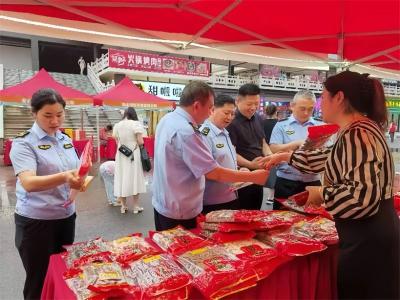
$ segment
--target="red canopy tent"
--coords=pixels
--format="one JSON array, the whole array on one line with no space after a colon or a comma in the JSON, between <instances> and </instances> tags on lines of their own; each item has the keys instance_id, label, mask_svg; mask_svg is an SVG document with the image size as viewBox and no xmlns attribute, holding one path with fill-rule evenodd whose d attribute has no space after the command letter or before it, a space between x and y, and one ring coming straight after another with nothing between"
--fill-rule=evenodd
<instances>
[{"instance_id":1,"label":"red canopy tent","mask_svg":"<svg viewBox=\"0 0 400 300\"><path fill-rule=\"evenodd\" d=\"M84 104L92 104L93 102L91 96L62 84L53 79L49 73L46 70L42 69L39 72L29 79L21 83L11 87L1 90L0 91L0 101L7 102L20 102L25 100L29 100L36 91L41 88L51 88L55 90L60 93L60 94L69 105Z\"/></svg>"},{"instance_id":2,"label":"red canopy tent","mask_svg":"<svg viewBox=\"0 0 400 300\"><path fill-rule=\"evenodd\" d=\"M116 86L106 91L101 93L94 96L94 104L97 105L124 106L132 106L136 108L150 109L163 108L173 108L175 103L144 92L137 87L127 76L116 85Z\"/></svg>"},{"instance_id":3,"label":"red canopy tent","mask_svg":"<svg viewBox=\"0 0 400 300\"><path fill-rule=\"evenodd\" d=\"M191 48L198 51L206 49L195 44L198 43L211 49L223 50L221 58L229 59L230 51L265 56L267 64L270 51L277 48L295 53L306 53L309 57L327 62L333 59L343 63L362 64L394 70L400 70L400 0L331 0L327 1L313 0L266 0L262 1L244 0L209 0L205 1L193 0L116 0L80 1L52 0L40 1L28 0L17 2L9 0L3 0L0 9L7 12L20 13L26 17L30 14L50 17L69 22L74 27L79 27L83 24L89 24L93 27L103 25L115 32L148 38L157 38L162 40L163 45L170 48L172 53L181 53L185 55L200 55L190 53ZM172 39L182 41L168 44L167 40Z\"/></svg>"}]
</instances>

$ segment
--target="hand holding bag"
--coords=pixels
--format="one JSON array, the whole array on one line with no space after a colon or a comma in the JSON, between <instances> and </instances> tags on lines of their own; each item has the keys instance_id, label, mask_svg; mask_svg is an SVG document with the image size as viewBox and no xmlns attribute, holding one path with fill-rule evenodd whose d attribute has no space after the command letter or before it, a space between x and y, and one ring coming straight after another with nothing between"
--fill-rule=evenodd
<instances>
[{"instance_id":1,"label":"hand holding bag","mask_svg":"<svg viewBox=\"0 0 400 300\"><path fill-rule=\"evenodd\" d=\"M144 171L148 172L150 171L152 167L150 159L147 151L143 144L142 146L141 144L140 149L140 153L141 157L142 167Z\"/></svg>"}]
</instances>

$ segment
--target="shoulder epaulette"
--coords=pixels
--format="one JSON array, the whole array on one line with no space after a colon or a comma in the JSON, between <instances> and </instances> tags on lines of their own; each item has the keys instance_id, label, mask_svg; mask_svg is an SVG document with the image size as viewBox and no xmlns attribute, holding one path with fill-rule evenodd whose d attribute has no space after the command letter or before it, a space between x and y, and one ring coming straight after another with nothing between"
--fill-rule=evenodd
<instances>
[{"instance_id":1,"label":"shoulder epaulette","mask_svg":"<svg viewBox=\"0 0 400 300\"><path fill-rule=\"evenodd\" d=\"M201 132L203 135L207 136L209 134L210 130L210 128L208 127L204 127Z\"/></svg>"},{"instance_id":2,"label":"shoulder epaulette","mask_svg":"<svg viewBox=\"0 0 400 300\"><path fill-rule=\"evenodd\" d=\"M70 135L62 131L60 132L70 138L72 138Z\"/></svg>"},{"instance_id":3,"label":"shoulder epaulette","mask_svg":"<svg viewBox=\"0 0 400 300\"><path fill-rule=\"evenodd\" d=\"M280 122L288 120L288 118L284 118L282 119L281 119L277 122Z\"/></svg>"},{"instance_id":4,"label":"shoulder epaulette","mask_svg":"<svg viewBox=\"0 0 400 300\"><path fill-rule=\"evenodd\" d=\"M324 121L320 118L312 118L317 121L323 122Z\"/></svg>"},{"instance_id":5,"label":"shoulder epaulette","mask_svg":"<svg viewBox=\"0 0 400 300\"><path fill-rule=\"evenodd\" d=\"M200 133L200 131L198 127L199 126L194 125L192 122L188 122L194 130L195 132Z\"/></svg>"},{"instance_id":6,"label":"shoulder epaulette","mask_svg":"<svg viewBox=\"0 0 400 300\"><path fill-rule=\"evenodd\" d=\"M22 138L28 135L29 133L30 135L30 131L25 131L20 133L14 138Z\"/></svg>"}]
</instances>

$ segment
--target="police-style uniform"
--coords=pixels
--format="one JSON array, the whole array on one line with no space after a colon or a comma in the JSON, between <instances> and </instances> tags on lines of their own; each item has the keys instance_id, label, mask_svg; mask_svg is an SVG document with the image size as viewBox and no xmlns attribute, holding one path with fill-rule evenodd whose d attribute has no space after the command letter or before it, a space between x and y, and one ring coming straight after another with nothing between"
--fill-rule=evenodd
<instances>
[{"instance_id":1,"label":"police-style uniform","mask_svg":"<svg viewBox=\"0 0 400 300\"><path fill-rule=\"evenodd\" d=\"M274 198L286 198L290 196L304 191L306 186L313 185L320 185L320 176L313 174L307 174L300 171L286 163L282 163L277 168L277 178L275 184L275 189ZM294 141L305 140L308 135L308 126L325 124L322 121L312 118L303 124L299 122L291 115L290 117L279 121L274 127L270 139L270 145L277 144L286 144ZM278 209L281 208L279 202L275 201L274 204L274 209Z\"/></svg>"},{"instance_id":2,"label":"police-style uniform","mask_svg":"<svg viewBox=\"0 0 400 300\"><path fill-rule=\"evenodd\" d=\"M196 225L196 217L201 213L203 205L203 197L205 185L205 174L213 170L218 166L211 154L208 146L205 142L193 118L182 107L177 109L163 117L157 127L155 141L155 149L153 179L153 189L152 202L154 209L155 226L157 230L163 230L172 228L178 225L181 225L187 228L194 228Z\"/></svg>"},{"instance_id":3,"label":"police-style uniform","mask_svg":"<svg viewBox=\"0 0 400 300\"><path fill-rule=\"evenodd\" d=\"M213 157L218 164L222 167L235 170L237 169L237 158L235 149L230 139L228 131L224 128L220 129L209 120L206 120L199 129L204 136L205 141L209 146ZM203 201L203 212L204 214L214 210L225 209L239 209L240 207L237 197L237 193L233 191L230 184L218 182L206 179L206 182Z\"/></svg>"},{"instance_id":4,"label":"police-style uniform","mask_svg":"<svg viewBox=\"0 0 400 300\"><path fill-rule=\"evenodd\" d=\"M68 184L63 184L57 187L42 191L34 192L26 192L18 177L16 185L16 193L17 201L15 213L16 232L15 243L20 255L27 274L24 289L24 299L36 299L40 298L43 283L47 270L50 254L62 252L62 245L73 243L75 226L75 204L63 208L63 204L67 201L70 190ZM15 175L25 171L35 171L37 176L50 175L78 168L79 160L70 138L59 131L54 136L50 136L34 122L32 128L14 139L10 155Z\"/></svg>"}]
</instances>

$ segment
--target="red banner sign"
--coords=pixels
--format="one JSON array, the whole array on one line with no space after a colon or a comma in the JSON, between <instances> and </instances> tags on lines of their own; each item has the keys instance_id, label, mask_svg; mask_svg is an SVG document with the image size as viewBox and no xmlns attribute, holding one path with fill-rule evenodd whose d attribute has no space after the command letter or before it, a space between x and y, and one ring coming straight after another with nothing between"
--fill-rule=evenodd
<instances>
[{"instance_id":1,"label":"red banner sign","mask_svg":"<svg viewBox=\"0 0 400 300\"><path fill-rule=\"evenodd\" d=\"M109 49L109 67L150 72L178 74L207 77L209 76L210 66L209 62L203 61L198 61L179 58L143 53L111 49Z\"/></svg>"}]
</instances>

